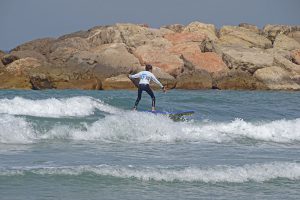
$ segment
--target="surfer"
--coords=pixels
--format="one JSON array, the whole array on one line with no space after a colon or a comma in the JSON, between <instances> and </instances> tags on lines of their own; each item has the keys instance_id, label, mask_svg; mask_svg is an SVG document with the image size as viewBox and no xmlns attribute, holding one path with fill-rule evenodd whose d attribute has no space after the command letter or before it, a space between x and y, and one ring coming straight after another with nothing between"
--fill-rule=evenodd
<instances>
[{"instance_id":1,"label":"surfer","mask_svg":"<svg viewBox=\"0 0 300 200\"><path fill-rule=\"evenodd\" d=\"M152 111L155 111L155 97L153 92L149 85L151 80L152 80L161 87L161 89L165 92L166 92L165 88L157 79L152 73L152 65L146 63L145 70L133 75L129 75L130 80L131 79L138 78L140 79L138 87L138 96L134 105L133 110L136 110L139 102L141 100L142 92L145 91L151 96L152 100Z\"/></svg>"}]
</instances>

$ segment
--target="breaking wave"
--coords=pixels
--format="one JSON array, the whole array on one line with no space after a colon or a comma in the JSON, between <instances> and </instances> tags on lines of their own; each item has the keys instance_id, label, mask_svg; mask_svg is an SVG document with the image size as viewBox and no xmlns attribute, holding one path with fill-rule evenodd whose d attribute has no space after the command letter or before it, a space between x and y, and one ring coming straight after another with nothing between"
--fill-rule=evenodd
<instances>
[{"instance_id":1,"label":"breaking wave","mask_svg":"<svg viewBox=\"0 0 300 200\"><path fill-rule=\"evenodd\" d=\"M41 132L42 128L36 130L31 122L20 116L4 115L0 115L0 143L28 143L37 142L40 140L58 140L62 139L82 141L117 142L134 143L157 142L194 142L207 141L220 143L224 142L237 141L245 139L260 141L283 143L300 142L300 119L288 120L279 120L268 122L252 123L237 119L231 122L175 122L167 117L144 113L125 111L117 114L108 115L90 124L84 123L78 129L78 124L74 125L55 125L47 131Z\"/></svg>"},{"instance_id":2,"label":"breaking wave","mask_svg":"<svg viewBox=\"0 0 300 200\"><path fill-rule=\"evenodd\" d=\"M99 100L91 97L83 96L78 96L80 97L62 98L63 99L51 98L47 99L37 100L26 99L21 97L17 97L10 99L5 98L0 100L0 113L3 114L20 115L24 115L42 117L53 117L57 118L61 117L80 116L85 116L92 115L97 110L110 113L115 113L118 109L114 107L105 104Z\"/></svg>"},{"instance_id":3,"label":"breaking wave","mask_svg":"<svg viewBox=\"0 0 300 200\"><path fill-rule=\"evenodd\" d=\"M132 179L136 179L144 181L161 181L172 182L176 181L193 182L199 182L212 183L221 182L240 183L252 181L257 182L262 182L269 181L274 179L283 178L291 180L300 180L300 163L278 162L271 162L273 163L257 164L247 164L243 166L216 166L208 168L188 167L184 168L140 167L129 166L125 167L105 165L97 165L93 166L89 165L54 167L18 167L6 169L0 169L0 176L22 176L30 174L49 175L61 176L59 175L76 176L83 175L87 173L91 173L100 176L109 176L117 178Z\"/></svg>"}]
</instances>

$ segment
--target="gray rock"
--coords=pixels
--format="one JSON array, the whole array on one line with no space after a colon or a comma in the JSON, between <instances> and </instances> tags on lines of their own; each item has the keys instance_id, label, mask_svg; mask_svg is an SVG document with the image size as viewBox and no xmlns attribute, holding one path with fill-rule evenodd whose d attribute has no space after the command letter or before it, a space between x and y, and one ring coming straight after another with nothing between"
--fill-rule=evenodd
<instances>
[{"instance_id":1,"label":"gray rock","mask_svg":"<svg viewBox=\"0 0 300 200\"><path fill-rule=\"evenodd\" d=\"M178 89L211 89L212 87L212 80L211 76L207 71L203 70L197 70L195 71L188 71L181 74L175 79L177 80L176 87Z\"/></svg>"},{"instance_id":2,"label":"gray rock","mask_svg":"<svg viewBox=\"0 0 300 200\"><path fill-rule=\"evenodd\" d=\"M54 38L41 38L43 39L38 39L28 42L25 43L18 46L11 50L14 51L20 51L29 50L38 52L42 54L42 55L46 55L49 51L49 48L51 45L55 40Z\"/></svg>"},{"instance_id":3,"label":"gray rock","mask_svg":"<svg viewBox=\"0 0 300 200\"><path fill-rule=\"evenodd\" d=\"M223 45L237 45L247 47L254 47L267 49L272 47L272 44L270 40L263 36L259 34L258 33L243 27L231 26L224 26L220 29L219 33L220 37L219 43Z\"/></svg>"},{"instance_id":4,"label":"gray rock","mask_svg":"<svg viewBox=\"0 0 300 200\"><path fill-rule=\"evenodd\" d=\"M3 56L1 60L4 65L7 65L13 62L14 62L14 61L19 59L20 58L14 55L8 54L7 54Z\"/></svg>"},{"instance_id":5,"label":"gray rock","mask_svg":"<svg viewBox=\"0 0 300 200\"><path fill-rule=\"evenodd\" d=\"M258 69L266 67L274 65L273 64L274 59L273 55L272 55L261 49L255 48L246 48L238 46L223 46L219 48L221 50L223 59L227 66L231 69L237 69L250 72L252 74Z\"/></svg>"},{"instance_id":6,"label":"gray rock","mask_svg":"<svg viewBox=\"0 0 300 200\"><path fill-rule=\"evenodd\" d=\"M270 66L272 67L267 67L262 69L258 69L254 74L254 77L263 82L269 89L276 90L298 90L300 89L300 85L294 82L292 78L291 79L292 74L286 70L280 67L276 66Z\"/></svg>"},{"instance_id":7,"label":"gray rock","mask_svg":"<svg viewBox=\"0 0 300 200\"><path fill-rule=\"evenodd\" d=\"M239 70L229 70L231 71L217 73L213 74L212 79L213 77L213 88L220 89L243 90L263 90L268 89L266 85L254 77L248 72L243 71Z\"/></svg>"},{"instance_id":8,"label":"gray rock","mask_svg":"<svg viewBox=\"0 0 300 200\"><path fill-rule=\"evenodd\" d=\"M297 49L300 49L300 43L299 43L295 40L294 39L287 36L283 34L280 34L276 36L275 40L273 46L274 44L274 48L279 49L287 50L289 51Z\"/></svg>"}]
</instances>

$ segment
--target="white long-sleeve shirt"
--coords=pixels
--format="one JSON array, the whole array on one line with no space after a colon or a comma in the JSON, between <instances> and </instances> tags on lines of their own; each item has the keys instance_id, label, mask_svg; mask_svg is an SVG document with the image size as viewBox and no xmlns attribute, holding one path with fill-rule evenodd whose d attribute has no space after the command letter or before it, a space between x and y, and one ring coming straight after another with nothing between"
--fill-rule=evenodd
<instances>
[{"instance_id":1,"label":"white long-sleeve shirt","mask_svg":"<svg viewBox=\"0 0 300 200\"><path fill-rule=\"evenodd\" d=\"M142 71L138 73L133 75L129 75L130 78L140 78L139 84L150 84L151 79L152 80L162 88L163 88L163 86L151 72L147 71Z\"/></svg>"}]
</instances>

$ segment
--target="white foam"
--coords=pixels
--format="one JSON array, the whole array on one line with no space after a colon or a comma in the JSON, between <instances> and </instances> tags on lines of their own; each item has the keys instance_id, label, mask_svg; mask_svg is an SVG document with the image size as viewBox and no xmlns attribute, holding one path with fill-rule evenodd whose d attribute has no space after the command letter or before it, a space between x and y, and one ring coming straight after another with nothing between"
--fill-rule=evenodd
<instances>
[{"instance_id":1,"label":"white foam","mask_svg":"<svg viewBox=\"0 0 300 200\"><path fill-rule=\"evenodd\" d=\"M59 117L82 116L86 116L94 114L95 110L97 109L104 112L113 113L117 112L117 108L110 106L105 104L99 100L90 97L84 96L78 96L80 97L62 98L63 99L52 98L39 100L35 100L27 99L20 97L16 97L12 99L0 99L0 113L4 114L19 115L24 115L44 117Z\"/></svg>"},{"instance_id":2,"label":"white foam","mask_svg":"<svg viewBox=\"0 0 300 200\"><path fill-rule=\"evenodd\" d=\"M103 165L92 166L88 165L79 166L47 167L20 167L8 169L0 169L0 176L7 176L26 175L27 172L42 175L64 175L77 176L86 173L93 173L102 176L110 176L118 178L132 178L144 181L164 181L171 182L175 181L196 182L203 182L210 183L223 182L240 183L252 181L259 182L269 181L273 179L282 178L293 180L300 180L300 163L278 162L271 162L273 163L255 164L247 164L243 166L216 166L208 168L189 167L176 169L177 168L147 167L138 167L128 166L126 167Z\"/></svg>"},{"instance_id":3,"label":"white foam","mask_svg":"<svg viewBox=\"0 0 300 200\"><path fill-rule=\"evenodd\" d=\"M209 123L201 126L195 127L191 127L185 129L191 134L202 134L208 136L208 138L214 138L218 141L221 142L225 140L231 140L237 138L248 138L256 140L269 141L273 142L286 143L296 141L300 141L300 118L292 120L284 120L286 119L271 121L273 122L266 122L254 123L246 122L241 119L237 119L231 122L223 123Z\"/></svg>"},{"instance_id":4,"label":"white foam","mask_svg":"<svg viewBox=\"0 0 300 200\"><path fill-rule=\"evenodd\" d=\"M36 138L36 134L31 124L27 122L24 118L11 116L12 115L0 115L0 143L13 144L23 144L32 143Z\"/></svg>"},{"instance_id":5,"label":"white foam","mask_svg":"<svg viewBox=\"0 0 300 200\"><path fill-rule=\"evenodd\" d=\"M67 139L81 141L118 142L133 143L158 142L174 143L175 142L200 142L205 141L223 143L221 142L241 141L239 140L249 139L261 141L284 143L300 142L300 119L288 120L280 120L269 122L252 123L237 119L231 122L224 122L220 123L212 122L199 122L195 123L187 122L175 122L165 116L154 115L150 113L143 113L127 111L123 111L116 114L106 116L91 124L85 124L83 128L76 128L71 125L56 125L46 132L38 132L30 122L21 117L15 117L8 115L0 116L0 143L29 143L47 139L54 140ZM39 130L43 130L40 126Z\"/></svg>"},{"instance_id":6,"label":"white foam","mask_svg":"<svg viewBox=\"0 0 300 200\"><path fill-rule=\"evenodd\" d=\"M151 114L127 112L116 115L111 115L99 120L87 127L85 131L74 129L63 128L63 131L60 131L60 127L57 127L50 132L47 136L52 137L58 134L61 137L67 136L69 139L80 140L95 140L117 142L115 141L130 142L167 142L188 141L197 142L202 141L223 142L227 142L238 139L244 139L249 138L255 140L267 141L285 143L300 141L300 119L290 120L281 120L264 123L252 123L237 119L232 122L222 123L202 123L194 124L186 122L174 122L168 118L163 116L158 116Z\"/></svg>"}]
</instances>

